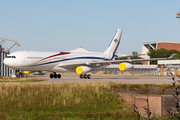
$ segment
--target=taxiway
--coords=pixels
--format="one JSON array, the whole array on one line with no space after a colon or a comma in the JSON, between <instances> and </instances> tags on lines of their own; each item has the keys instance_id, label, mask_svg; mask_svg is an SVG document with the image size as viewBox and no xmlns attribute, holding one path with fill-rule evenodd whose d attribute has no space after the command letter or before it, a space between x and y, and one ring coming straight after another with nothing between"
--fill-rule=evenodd
<instances>
[{"instance_id":1,"label":"taxiway","mask_svg":"<svg viewBox=\"0 0 180 120\"><path fill-rule=\"evenodd\" d=\"M122 83L126 83L143 84L155 84L168 83L172 83L173 81L172 82L172 77L168 77L152 76L92 76L92 78L90 79L80 79L78 75L62 75L62 78L60 79L54 78L52 79L48 77L50 76L34 77L33 78L43 79L47 79L48 80L43 82L88 82L86 81L93 82L109 82ZM176 77L175 76L175 80L179 80L180 78Z\"/></svg>"}]
</instances>

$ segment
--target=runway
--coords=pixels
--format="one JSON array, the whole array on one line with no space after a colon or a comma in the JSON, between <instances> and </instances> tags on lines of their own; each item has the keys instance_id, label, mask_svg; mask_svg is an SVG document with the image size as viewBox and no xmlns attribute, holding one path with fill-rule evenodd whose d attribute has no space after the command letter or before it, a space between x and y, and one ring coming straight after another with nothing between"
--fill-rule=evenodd
<instances>
[{"instance_id":1,"label":"runway","mask_svg":"<svg viewBox=\"0 0 180 120\"><path fill-rule=\"evenodd\" d=\"M168 77L154 76L92 76L91 79L80 79L78 75L62 75L62 78L60 79L55 78L51 79L46 75L47 76L37 77L33 77L31 78L46 79L48 80L43 82L88 82L86 81L93 82L109 82L122 83L126 83L143 84L153 84L168 83L172 83L172 77ZM175 76L175 80L180 80L180 78L176 77Z\"/></svg>"}]
</instances>

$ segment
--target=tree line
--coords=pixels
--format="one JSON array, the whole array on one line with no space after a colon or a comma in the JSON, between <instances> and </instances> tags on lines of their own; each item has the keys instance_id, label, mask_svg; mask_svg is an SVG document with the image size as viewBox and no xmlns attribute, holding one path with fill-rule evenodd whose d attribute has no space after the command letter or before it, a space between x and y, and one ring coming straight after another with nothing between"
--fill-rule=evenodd
<instances>
[{"instance_id":1,"label":"tree line","mask_svg":"<svg viewBox=\"0 0 180 120\"><path fill-rule=\"evenodd\" d=\"M167 58L174 54L175 53L177 54L172 58L171 59L171 60L180 59L180 51L174 49L170 50L168 50L164 48L159 48L161 49L150 49L148 53L146 54L150 56L150 58ZM130 59L141 59L141 57L135 56L134 57L130 57ZM132 54L134 55L138 55L138 52L137 51L133 51ZM157 64L157 61L150 61L150 64ZM141 62L137 62L134 64L143 64ZM126 58L120 58L119 60L128 59Z\"/></svg>"},{"instance_id":2,"label":"tree line","mask_svg":"<svg viewBox=\"0 0 180 120\"><path fill-rule=\"evenodd\" d=\"M158 49L150 49L148 53L147 53L150 57L151 58L166 58L170 56L175 53L177 54L172 58L172 60L176 59L180 59L180 51L174 49L170 50L164 49L165 48L162 48ZM151 64L157 64L157 61L150 61Z\"/></svg>"}]
</instances>

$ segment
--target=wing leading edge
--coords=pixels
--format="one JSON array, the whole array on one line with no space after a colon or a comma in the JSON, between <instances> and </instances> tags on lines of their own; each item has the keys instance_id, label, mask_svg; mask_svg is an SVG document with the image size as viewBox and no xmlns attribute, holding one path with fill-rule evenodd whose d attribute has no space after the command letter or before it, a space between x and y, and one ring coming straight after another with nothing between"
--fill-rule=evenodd
<instances>
[{"instance_id":1,"label":"wing leading edge","mask_svg":"<svg viewBox=\"0 0 180 120\"><path fill-rule=\"evenodd\" d=\"M96 64L107 65L114 63L122 63L123 62L128 63L137 62L150 61L161 60L165 60L170 59L174 57L176 53L167 58L157 58L143 59L134 59L120 60L110 60L98 62L88 62L80 63L76 63L62 64L58 65L58 67L70 68L74 68L78 66L83 66L81 65L85 66L89 66L92 67L98 65Z\"/></svg>"}]
</instances>

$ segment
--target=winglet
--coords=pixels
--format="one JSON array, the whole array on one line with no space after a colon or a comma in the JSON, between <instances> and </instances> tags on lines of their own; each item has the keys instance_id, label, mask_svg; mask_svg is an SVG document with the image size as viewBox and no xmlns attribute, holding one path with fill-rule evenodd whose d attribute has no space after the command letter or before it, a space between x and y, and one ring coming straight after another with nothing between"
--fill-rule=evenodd
<instances>
[{"instance_id":1,"label":"winglet","mask_svg":"<svg viewBox=\"0 0 180 120\"><path fill-rule=\"evenodd\" d=\"M167 58L169 59L173 58L176 54L175 52L174 54Z\"/></svg>"}]
</instances>

